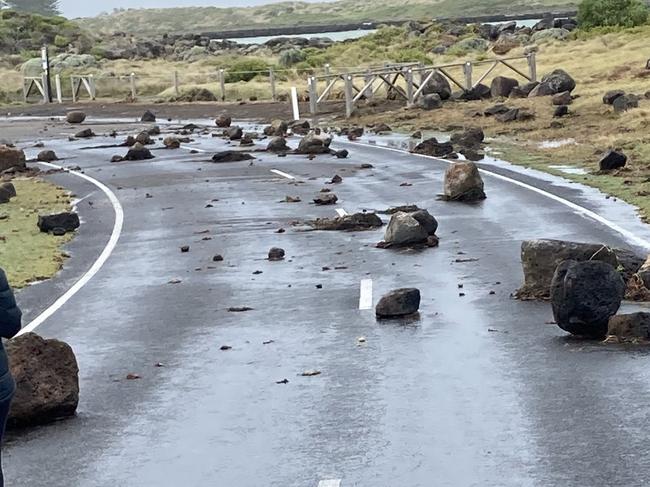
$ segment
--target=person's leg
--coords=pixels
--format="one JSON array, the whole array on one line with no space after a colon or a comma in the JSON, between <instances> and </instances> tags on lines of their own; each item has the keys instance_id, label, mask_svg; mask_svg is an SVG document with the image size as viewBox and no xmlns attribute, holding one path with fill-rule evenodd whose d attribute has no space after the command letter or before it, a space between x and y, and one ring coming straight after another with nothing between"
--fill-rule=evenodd
<instances>
[{"instance_id":1,"label":"person's leg","mask_svg":"<svg viewBox=\"0 0 650 487\"><path fill-rule=\"evenodd\" d=\"M2 459L1 454L2 442L4 435L7 420L9 413L12 397L10 397L1 401L0 402L0 487L4 487L4 477L2 469Z\"/></svg>"}]
</instances>

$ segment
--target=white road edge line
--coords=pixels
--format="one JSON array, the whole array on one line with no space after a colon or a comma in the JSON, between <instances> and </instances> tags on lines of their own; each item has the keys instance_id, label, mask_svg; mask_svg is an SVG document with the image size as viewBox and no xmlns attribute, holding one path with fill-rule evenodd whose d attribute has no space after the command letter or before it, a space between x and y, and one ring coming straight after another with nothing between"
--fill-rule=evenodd
<instances>
[{"instance_id":1,"label":"white road edge line","mask_svg":"<svg viewBox=\"0 0 650 487\"><path fill-rule=\"evenodd\" d=\"M321 480L318 485L318 487L340 487L341 483L341 479L331 479L329 480Z\"/></svg>"},{"instance_id":2,"label":"white road edge line","mask_svg":"<svg viewBox=\"0 0 650 487\"><path fill-rule=\"evenodd\" d=\"M282 171L275 169L273 169L269 171L271 172L291 180L297 179L295 177L289 174Z\"/></svg>"},{"instance_id":3,"label":"white road edge line","mask_svg":"<svg viewBox=\"0 0 650 487\"><path fill-rule=\"evenodd\" d=\"M625 229L595 212L556 195L539 188L506 176L501 175L485 169L479 169L480 172L487 175L513 184L537 193L562 204L570 208L581 215L592 219L602 224L621 235L632 244L645 248L650 251L650 241L644 239ZM362 143L362 145L419 157L438 161L450 164L455 163L446 160L421 154L408 153L402 150L388 147L384 147Z\"/></svg>"},{"instance_id":4,"label":"white road edge line","mask_svg":"<svg viewBox=\"0 0 650 487\"><path fill-rule=\"evenodd\" d=\"M336 208L337 215L338 213L339 217L343 217L348 215L347 211L341 208L337 209Z\"/></svg>"},{"instance_id":5,"label":"white road edge line","mask_svg":"<svg viewBox=\"0 0 650 487\"><path fill-rule=\"evenodd\" d=\"M360 284L359 310L367 310L372 309L373 299L373 283L372 279L362 279Z\"/></svg>"},{"instance_id":6,"label":"white road edge line","mask_svg":"<svg viewBox=\"0 0 650 487\"><path fill-rule=\"evenodd\" d=\"M196 151L202 153L207 153L208 151L203 149L195 148L197 147L192 147L184 145L180 145L180 148L191 151Z\"/></svg>"},{"instance_id":7,"label":"white road edge line","mask_svg":"<svg viewBox=\"0 0 650 487\"><path fill-rule=\"evenodd\" d=\"M80 172L71 170L66 170L68 173L86 180L93 184L105 193L113 207L115 214L115 221L111 235L105 247L97 259L86 273L70 288L51 305L27 325L17 334L20 335L33 331L55 313L93 278L102 267L108 259L116 246L122 231L124 219L124 211L117 197L107 186L95 179ZM51 163L40 162L38 163L56 169L66 169Z\"/></svg>"}]
</instances>

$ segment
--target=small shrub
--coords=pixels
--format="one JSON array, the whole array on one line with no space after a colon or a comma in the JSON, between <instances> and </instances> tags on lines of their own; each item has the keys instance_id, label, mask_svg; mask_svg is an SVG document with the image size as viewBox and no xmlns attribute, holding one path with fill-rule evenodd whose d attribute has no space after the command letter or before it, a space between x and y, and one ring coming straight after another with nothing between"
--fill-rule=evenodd
<instances>
[{"instance_id":1,"label":"small shrub","mask_svg":"<svg viewBox=\"0 0 650 487\"><path fill-rule=\"evenodd\" d=\"M279 57L279 62L280 66L285 67L290 67L306 60L306 55L303 51L296 49L290 49L282 52Z\"/></svg>"},{"instance_id":2,"label":"small shrub","mask_svg":"<svg viewBox=\"0 0 650 487\"><path fill-rule=\"evenodd\" d=\"M632 27L644 24L648 19L648 6L641 0L584 0L579 4L578 15L578 20L579 24L582 28L589 29L596 27L609 27L613 26L626 27Z\"/></svg>"},{"instance_id":3,"label":"small shrub","mask_svg":"<svg viewBox=\"0 0 650 487\"><path fill-rule=\"evenodd\" d=\"M271 65L260 59L243 59L245 60L238 61L232 64L228 69L226 73L226 83L234 83L242 81L249 82L257 76L269 76L268 71Z\"/></svg>"},{"instance_id":4,"label":"small shrub","mask_svg":"<svg viewBox=\"0 0 650 487\"><path fill-rule=\"evenodd\" d=\"M60 35L56 35L54 39L54 42L55 46L59 48L63 48L67 47L70 42L70 39L64 36Z\"/></svg>"}]
</instances>

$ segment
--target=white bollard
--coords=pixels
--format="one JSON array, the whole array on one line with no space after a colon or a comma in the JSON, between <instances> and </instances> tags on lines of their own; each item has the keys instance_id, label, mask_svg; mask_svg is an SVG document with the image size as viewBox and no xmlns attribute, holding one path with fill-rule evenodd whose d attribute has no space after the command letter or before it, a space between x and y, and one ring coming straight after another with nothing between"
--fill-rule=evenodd
<instances>
[{"instance_id":1,"label":"white bollard","mask_svg":"<svg viewBox=\"0 0 650 487\"><path fill-rule=\"evenodd\" d=\"M291 96L293 111L294 120L296 121L300 120L300 114L299 110L298 97L297 88L295 87L291 87Z\"/></svg>"}]
</instances>

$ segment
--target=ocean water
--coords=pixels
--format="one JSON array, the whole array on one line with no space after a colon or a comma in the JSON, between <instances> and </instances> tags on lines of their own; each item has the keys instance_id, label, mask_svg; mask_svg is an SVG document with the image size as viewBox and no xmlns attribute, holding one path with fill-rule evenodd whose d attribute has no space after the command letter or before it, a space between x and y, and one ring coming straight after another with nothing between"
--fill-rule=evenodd
<instances>
[{"instance_id":1,"label":"ocean water","mask_svg":"<svg viewBox=\"0 0 650 487\"><path fill-rule=\"evenodd\" d=\"M341 41L349 39L355 39L360 38L376 31L372 29L368 30L360 30L343 31L339 32L325 32L313 34L280 35L272 36L247 37L228 39L241 44L263 44L272 39L280 37L286 37L290 38L301 37L307 38L316 37L324 37L332 39L334 41Z\"/></svg>"}]
</instances>

